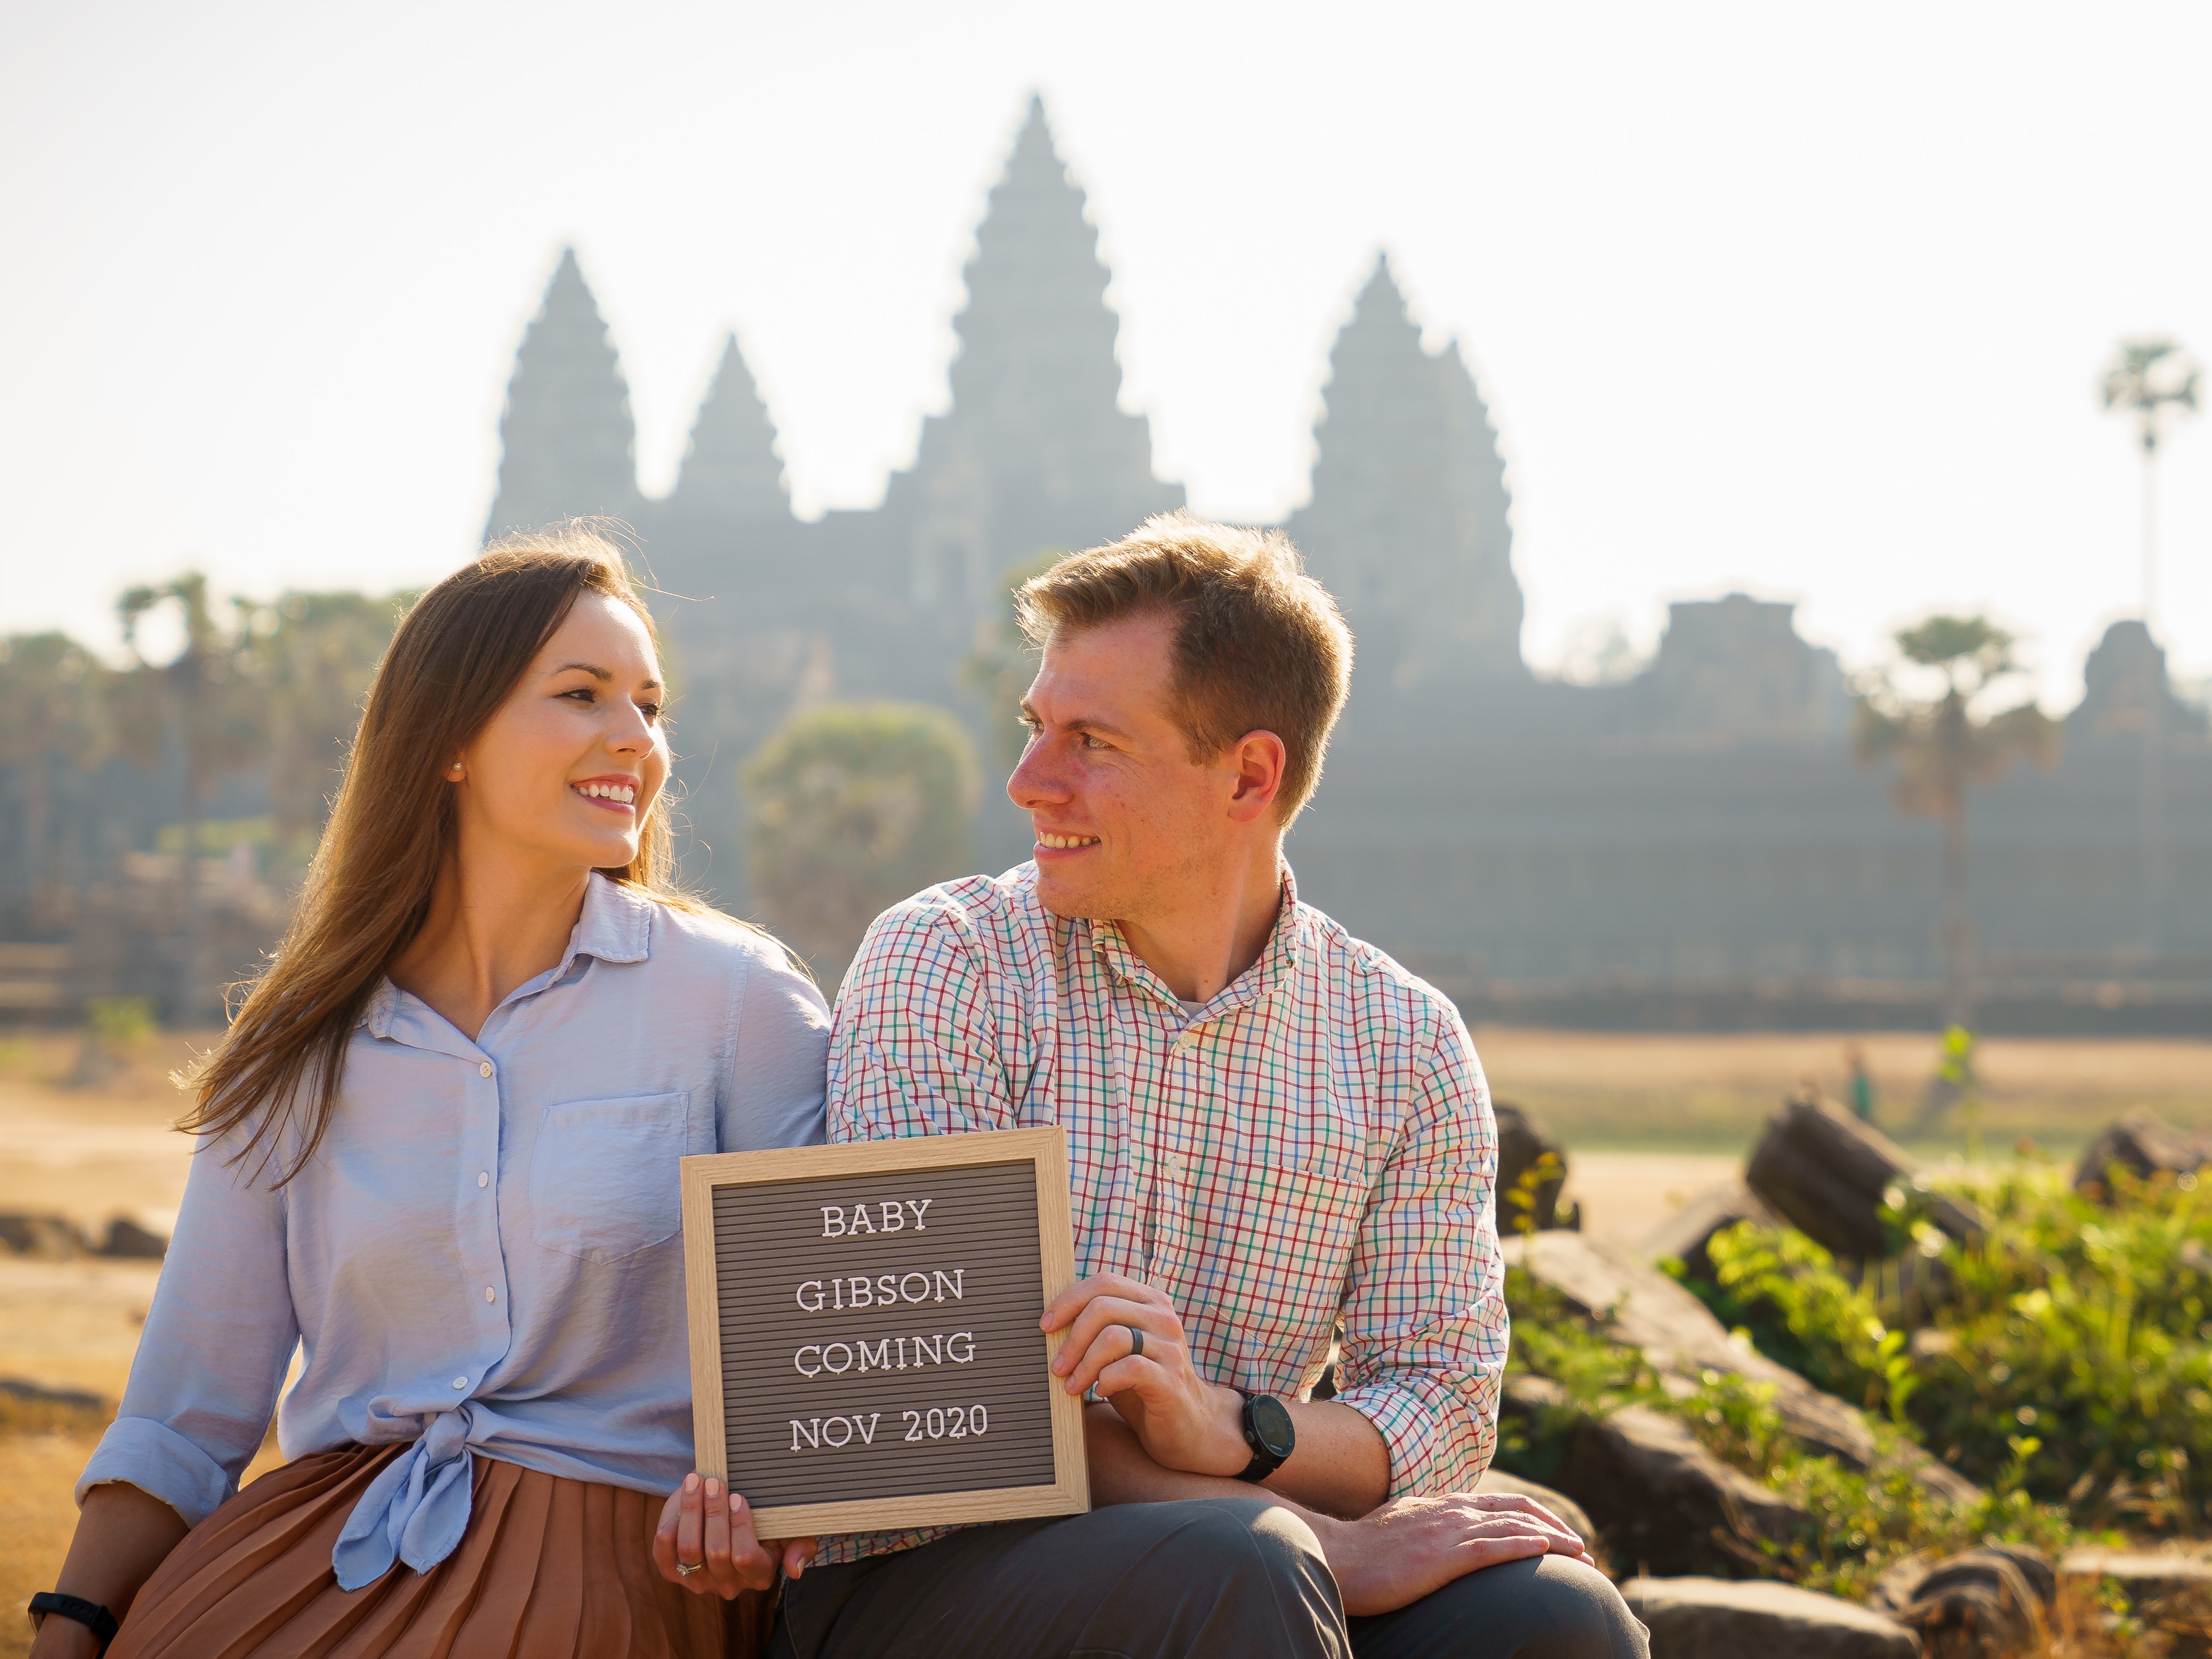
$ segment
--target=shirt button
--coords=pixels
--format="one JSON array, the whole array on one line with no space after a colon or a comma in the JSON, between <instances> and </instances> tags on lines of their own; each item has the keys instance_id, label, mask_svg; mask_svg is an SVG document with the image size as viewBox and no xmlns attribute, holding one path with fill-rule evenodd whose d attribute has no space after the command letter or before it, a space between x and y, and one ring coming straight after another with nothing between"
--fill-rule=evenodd
<instances>
[{"instance_id":1,"label":"shirt button","mask_svg":"<svg viewBox=\"0 0 2212 1659\"><path fill-rule=\"evenodd\" d=\"M487 1285L484 1291L485 1299L488 1304L495 1302L495 1287Z\"/></svg>"},{"instance_id":2,"label":"shirt button","mask_svg":"<svg viewBox=\"0 0 2212 1659\"><path fill-rule=\"evenodd\" d=\"M1185 1164L1179 1156L1170 1155L1167 1161L1168 1167L1171 1173L1179 1178L1185 1174Z\"/></svg>"},{"instance_id":3,"label":"shirt button","mask_svg":"<svg viewBox=\"0 0 2212 1659\"><path fill-rule=\"evenodd\" d=\"M455 1389L465 1389L467 1386L468 1380L465 1376L455 1377L453 1381L453 1385Z\"/></svg>"},{"instance_id":4,"label":"shirt button","mask_svg":"<svg viewBox=\"0 0 2212 1659\"><path fill-rule=\"evenodd\" d=\"M494 1068L491 1063L487 1060L480 1064L479 1069L481 1077L488 1079L494 1075Z\"/></svg>"},{"instance_id":5,"label":"shirt button","mask_svg":"<svg viewBox=\"0 0 2212 1659\"><path fill-rule=\"evenodd\" d=\"M480 1171L477 1179L477 1183L480 1188L488 1187L489 1181L489 1176L488 1171Z\"/></svg>"}]
</instances>

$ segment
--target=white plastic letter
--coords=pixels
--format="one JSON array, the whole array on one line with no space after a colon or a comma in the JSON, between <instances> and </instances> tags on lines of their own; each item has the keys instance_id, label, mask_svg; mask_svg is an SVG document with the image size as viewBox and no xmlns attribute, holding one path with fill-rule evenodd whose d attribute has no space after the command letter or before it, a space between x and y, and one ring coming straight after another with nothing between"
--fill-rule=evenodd
<instances>
[{"instance_id":1,"label":"white plastic letter","mask_svg":"<svg viewBox=\"0 0 2212 1659\"><path fill-rule=\"evenodd\" d=\"M841 1206L823 1206L823 1228L822 1237L827 1238L844 1236L847 1231L844 1207Z\"/></svg>"},{"instance_id":2,"label":"white plastic letter","mask_svg":"<svg viewBox=\"0 0 2212 1659\"><path fill-rule=\"evenodd\" d=\"M934 1200L927 1199L917 1201L906 1200L906 1208L913 1213L915 1230L918 1231L926 1231L924 1214Z\"/></svg>"},{"instance_id":3,"label":"white plastic letter","mask_svg":"<svg viewBox=\"0 0 2212 1659\"><path fill-rule=\"evenodd\" d=\"M801 1375L811 1377L820 1375L820 1347L817 1345L809 1344L799 1348L794 1355L794 1367ZM810 1370L803 1357L811 1352L817 1356L813 1368Z\"/></svg>"},{"instance_id":4,"label":"white plastic letter","mask_svg":"<svg viewBox=\"0 0 2212 1659\"><path fill-rule=\"evenodd\" d=\"M905 1220L901 1204L895 1201L881 1203L881 1231L886 1233L896 1232L903 1230Z\"/></svg>"},{"instance_id":5,"label":"white plastic letter","mask_svg":"<svg viewBox=\"0 0 2212 1659\"><path fill-rule=\"evenodd\" d=\"M823 1280L812 1279L799 1286L796 1294L797 1305L804 1311L816 1312L823 1310L826 1297ZM807 1296L811 1289L813 1298L810 1303Z\"/></svg>"}]
</instances>

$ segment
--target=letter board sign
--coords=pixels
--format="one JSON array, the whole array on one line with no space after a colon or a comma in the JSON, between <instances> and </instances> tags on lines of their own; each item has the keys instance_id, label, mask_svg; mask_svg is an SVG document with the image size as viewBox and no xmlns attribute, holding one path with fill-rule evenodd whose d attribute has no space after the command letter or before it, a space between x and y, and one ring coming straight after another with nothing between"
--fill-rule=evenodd
<instances>
[{"instance_id":1,"label":"letter board sign","mask_svg":"<svg viewBox=\"0 0 2212 1659\"><path fill-rule=\"evenodd\" d=\"M1079 1402L1048 1370L1062 1338L1037 1328L1045 1304L1074 1280L1064 1130L1050 1127L684 1158L681 1174L697 1466L747 1497L762 1536L785 1537L1084 1512L1090 1506Z\"/></svg>"}]
</instances>

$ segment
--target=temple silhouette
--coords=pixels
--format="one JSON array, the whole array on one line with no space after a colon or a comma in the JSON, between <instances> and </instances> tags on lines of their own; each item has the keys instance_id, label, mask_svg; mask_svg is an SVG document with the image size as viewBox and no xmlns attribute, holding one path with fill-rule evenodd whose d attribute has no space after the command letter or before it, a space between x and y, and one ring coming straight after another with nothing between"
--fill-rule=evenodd
<instances>
[{"instance_id":1,"label":"temple silhouette","mask_svg":"<svg viewBox=\"0 0 2212 1659\"><path fill-rule=\"evenodd\" d=\"M1790 606L1736 594L1674 605L1654 660L1624 683L1586 687L1537 677L1523 661L1506 478L1489 409L1457 345L1428 352L1387 260L1378 258L1330 353L1310 500L1284 526L1342 605L1358 640L1354 693L1316 799L1289 845L1304 894L1453 993L1472 1019L1491 1014L1595 1023L1923 1024L1935 1004L1937 830L1895 811L1887 775L1853 764L1846 684L1834 656L1797 635ZM564 253L519 351L501 430L504 449L487 536L574 514L611 514L637 528L682 678L678 738L695 876L742 909L736 763L795 707L827 699L902 698L944 704L971 725L988 767L996 755L960 665L1004 623L1008 574L1049 550L1110 540L1185 495L1153 474L1148 420L1118 407L1117 324L1084 196L1057 155L1042 104L1034 100L977 233L945 413L926 420L913 467L891 476L880 507L793 517L772 422L733 337L727 342L671 494L649 500L636 487L634 427L616 347L573 250ZM2057 770L2020 774L1974 797L1972 908L1993 1024L2185 1028L2212 1006L2212 754L2204 714L2172 696L2163 652L2140 622L2119 623L2094 651ZM1027 846L1018 815L994 794L976 824L977 862L1011 865ZM2144 808L2145 744L2158 765L2155 811Z\"/></svg>"}]
</instances>

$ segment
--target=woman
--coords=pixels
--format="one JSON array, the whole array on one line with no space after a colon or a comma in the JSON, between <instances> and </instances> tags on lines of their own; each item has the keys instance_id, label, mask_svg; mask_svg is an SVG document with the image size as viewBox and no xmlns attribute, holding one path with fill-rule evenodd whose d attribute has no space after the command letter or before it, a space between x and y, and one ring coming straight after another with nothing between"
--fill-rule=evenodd
<instances>
[{"instance_id":1,"label":"woman","mask_svg":"<svg viewBox=\"0 0 2212 1659\"><path fill-rule=\"evenodd\" d=\"M574 525L501 544L428 592L404 619L372 687L344 781L286 941L194 1079L198 1146L179 1219L120 1411L79 1481L82 1515L57 1589L121 1620L117 1659L319 1655L672 1658L757 1642L766 1607L721 1597L769 1575L741 1502L687 1476L693 1458L677 1161L684 1155L818 1141L828 1018L818 991L769 939L672 891L662 790L669 763L654 631L611 544ZM37 1659L99 1652L100 1620L79 1607L44 1615ZM231 1495L262 1440L296 1342L301 1367L276 1419L286 1465ZM701 1510L714 1559L665 1578L653 1559L657 1512L670 1565L702 1562ZM812 1545L780 1550L796 1571Z\"/></svg>"}]
</instances>

